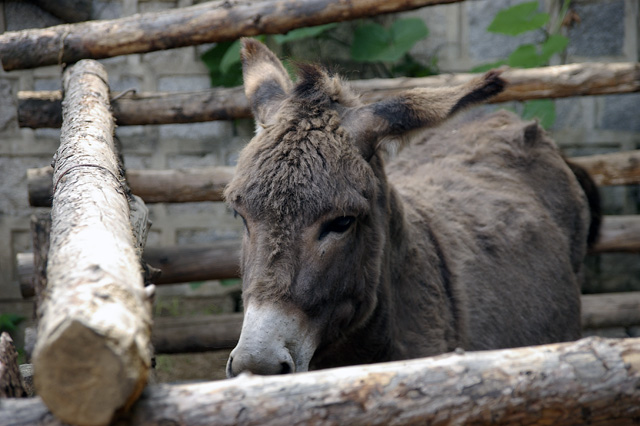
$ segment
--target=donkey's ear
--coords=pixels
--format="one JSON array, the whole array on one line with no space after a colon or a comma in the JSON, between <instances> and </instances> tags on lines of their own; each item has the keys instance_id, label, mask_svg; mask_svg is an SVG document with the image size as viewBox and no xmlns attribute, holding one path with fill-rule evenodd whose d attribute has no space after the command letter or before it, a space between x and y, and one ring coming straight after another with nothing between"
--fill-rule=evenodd
<instances>
[{"instance_id":1,"label":"donkey's ear","mask_svg":"<svg viewBox=\"0 0 640 426\"><path fill-rule=\"evenodd\" d=\"M418 88L406 91L395 97L358 108L347 113L343 122L344 127L351 132L365 157L370 157L378 147L381 139L388 136L400 136L416 129L437 126L457 112L471 106L482 103L502 91L507 84L500 76L503 70L492 70L480 77L476 78L461 86L441 88Z\"/></svg>"},{"instance_id":2,"label":"donkey's ear","mask_svg":"<svg viewBox=\"0 0 640 426\"><path fill-rule=\"evenodd\" d=\"M250 103L255 119L260 123L266 123L270 115L274 113L291 88L292 84L288 74L279 60L265 45L253 39L244 38L240 41L242 46L241 53L245 93Z\"/></svg>"}]
</instances>

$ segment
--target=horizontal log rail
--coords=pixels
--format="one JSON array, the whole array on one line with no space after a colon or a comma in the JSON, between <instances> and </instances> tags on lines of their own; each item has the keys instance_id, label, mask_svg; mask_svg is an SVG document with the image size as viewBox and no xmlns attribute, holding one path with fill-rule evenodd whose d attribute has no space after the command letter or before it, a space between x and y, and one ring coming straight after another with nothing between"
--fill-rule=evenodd
<instances>
[{"instance_id":1,"label":"horizontal log rail","mask_svg":"<svg viewBox=\"0 0 640 426\"><path fill-rule=\"evenodd\" d=\"M126 176L133 193L141 197L145 203L154 203L163 202L167 203L209 201L223 201L222 192L233 176L234 168L222 166L205 168L154 170L150 169L140 170L127 170ZM598 185L602 186L640 183L640 150L573 158L572 161L584 167L594 179ZM27 181L30 205L34 207L47 207L51 205L52 178L52 169L48 167L27 170Z\"/></svg>"},{"instance_id":2,"label":"horizontal log rail","mask_svg":"<svg viewBox=\"0 0 640 426\"><path fill-rule=\"evenodd\" d=\"M259 0L223 0L164 11L138 14L122 18L62 25L39 29L6 32L0 36L0 58L5 71L76 62L81 59L98 59L136 53L142 53L200 44L232 40L245 36L285 33L293 29L415 9L426 6L458 2L462 0Z\"/></svg>"},{"instance_id":3,"label":"horizontal log rail","mask_svg":"<svg viewBox=\"0 0 640 426\"><path fill-rule=\"evenodd\" d=\"M163 273L153 284L168 284L197 281L233 278L239 278L239 272L240 240L230 240L217 242L209 245L195 246L147 247L143 254L143 260L153 267L160 269ZM604 216L599 242L591 250L592 254L615 252L621 252L640 253L640 215L630 215L626 216ZM18 275L22 296L28 298L35 295L33 276L34 276L34 258L32 253L19 253L17 257Z\"/></svg>"},{"instance_id":4,"label":"horizontal log rail","mask_svg":"<svg viewBox=\"0 0 640 426\"><path fill-rule=\"evenodd\" d=\"M199 424L238 425L312 424L317 425L349 424L355 425L466 424L551 424L559 426L591 424L596 425L631 424L640 417L640 339L606 339L591 337L579 341L540 346L479 352L451 353L435 357L326 370L283 376L262 376L242 375L234 379L203 383L149 386L140 399L117 424L126 425L180 424L186 426ZM0 407L0 424L24 425L41 424L45 418L49 426L63 425L50 417L40 398L4 400Z\"/></svg>"},{"instance_id":5,"label":"horizontal log rail","mask_svg":"<svg viewBox=\"0 0 640 426\"><path fill-rule=\"evenodd\" d=\"M146 247L143 254L143 261L153 267L161 270L161 274L153 283L157 285L235 278L239 276L240 240L225 240L206 245L175 246L169 247ZM34 275L34 257L32 253L18 253L17 258L18 277L22 296L28 298L35 296Z\"/></svg>"},{"instance_id":6,"label":"horizontal log rail","mask_svg":"<svg viewBox=\"0 0 640 426\"><path fill-rule=\"evenodd\" d=\"M236 314L208 315L189 317L155 318L152 333L152 342L156 353L165 354L202 352L220 349L232 349L237 343L240 334L243 316L241 312ZM624 328L634 326L640 326L640 292L627 292L623 293L592 294L581 296L582 306L582 330L595 330L605 328Z\"/></svg>"},{"instance_id":7,"label":"horizontal log rail","mask_svg":"<svg viewBox=\"0 0 640 426\"><path fill-rule=\"evenodd\" d=\"M506 90L490 101L494 103L535 99L640 92L640 63L579 63L573 64L527 69L513 69L505 71L503 76L509 84ZM250 109L241 87L226 89L212 89L195 92L177 92L143 93L126 95L112 102L114 115L119 126L132 125L183 123L236 119L250 117ZM470 80L475 74L442 74L442 75L420 78L402 78L351 81L352 86L361 93L366 101L371 102L391 96L401 90L423 87L440 87L461 84ZM45 127L60 127L60 103L61 95L59 91L23 91L18 93L18 122L20 127L40 128Z\"/></svg>"}]
</instances>

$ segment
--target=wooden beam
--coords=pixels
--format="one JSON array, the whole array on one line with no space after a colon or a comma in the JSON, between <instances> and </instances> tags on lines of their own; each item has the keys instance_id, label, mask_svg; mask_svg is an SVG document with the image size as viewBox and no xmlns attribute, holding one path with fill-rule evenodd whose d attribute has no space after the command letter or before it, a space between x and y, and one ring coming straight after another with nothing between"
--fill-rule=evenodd
<instances>
[{"instance_id":1,"label":"wooden beam","mask_svg":"<svg viewBox=\"0 0 640 426\"><path fill-rule=\"evenodd\" d=\"M452 353L430 358L342 368L282 376L262 376L242 375L234 379L204 383L151 386L118 424L139 426L166 423L188 426L197 424L242 425L308 424L321 425L347 424L358 425L465 424L552 424L557 426L631 424L640 417L640 339L606 339L591 337L574 342L481 352ZM46 418L50 426L62 425L52 419L38 397L24 400L12 400L0 405L0 423L17 426L36 424Z\"/></svg>"},{"instance_id":2,"label":"wooden beam","mask_svg":"<svg viewBox=\"0 0 640 426\"><path fill-rule=\"evenodd\" d=\"M223 201L222 192L233 176L234 167L210 167L208 168L156 170L128 170L126 176L132 191L143 199L146 203L171 202ZM585 157L577 157L570 160L585 168L598 184L602 186L611 185L619 185L640 184L640 150ZM27 170L27 181L30 205L34 207L46 207L51 205L52 177L52 170L49 166L43 168Z\"/></svg>"},{"instance_id":3,"label":"wooden beam","mask_svg":"<svg viewBox=\"0 0 640 426\"><path fill-rule=\"evenodd\" d=\"M425 6L458 2L462 0L351 0L347 2L340 0L262 0L258 1L242 0L223 0L164 11L138 14L123 18L62 25L40 29L6 32L0 36L0 56L4 70L24 69L63 63L72 63L84 58L97 59L136 53L142 53L193 45L232 40L245 36L285 33L293 29L415 9Z\"/></svg>"},{"instance_id":4,"label":"wooden beam","mask_svg":"<svg viewBox=\"0 0 640 426\"><path fill-rule=\"evenodd\" d=\"M640 215L623 215L619 216L604 216L599 239L590 252L594 253L621 252L640 253Z\"/></svg>"},{"instance_id":5,"label":"wooden beam","mask_svg":"<svg viewBox=\"0 0 640 426\"><path fill-rule=\"evenodd\" d=\"M112 138L114 123L109 108L108 78L104 67L95 61L85 60L69 68L63 73L64 100L63 123L60 146L55 156L53 202L51 217L50 249L48 255L46 296L40 306L37 339L33 355L35 390L56 417L71 424L95 425L108 423L117 410L134 402L144 388L151 364L150 338L151 304L145 291L129 214L128 189L124 183L121 166Z\"/></svg>"},{"instance_id":6,"label":"wooden beam","mask_svg":"<svg viewBox=\"0 0 640 426\"><path fill-rule=\"evenodd\" d=\"M640 91L640 63L580 63L574 64L526 69L511 69L503 73L503 77L509 84L504 92L491 99L491 103L511 101L618 93L631 93ZM126 95L113 102L115 117L118 125L133 125L183 123L251 117L249 104L241 88L227 89L213 89L196 92L156 93L145 93ZM349 84L362 94L365 101L372 102L392 96L402 90L424 87L441 87L462 84L473 78L475 74L443 74L436 76L417 78L376 79L353 81ZM18 122L20 127L60 127L60 91L40 92L18 92Z\"/></svg>"},{"instance_id":7,"label":"wooden beam","mask_svg":"<svg viewBox=\"0 0 640 426\"><path fill-rule=\"evenodd\" d=\"M237 314L211 315L192 317L166 318L155 318L152 333L152 339L156 353L184 353L201 352L219 349L232 349L236 344L239 338L242 324L242 312ZM640 292L627 292L623 293L592 294L581 296L582 308L582 330L590 330L606 328L624 328L634 326L640 326Z\"/></svg>"},{"instance_id":8,"label":"wooden beam","mask_svg":"<svg viewBox=\"0 0 640 426\"><path fill-rule=\"evenodd\" d=\"M199 246L147 247L143 254L143 260L153 267L160 269L162 273L153 283L159 285L186 282L232 278L239 277L240 240L227 240ZM640 216L636 215L627 216L604 216L600 239L592 250L591 254L615 252L623 252L636 253L640 252ZM35 296L34 281L34 258L32 253L20 253L17 255L18 275L22 296L27 298Z\"/></svg>"},{"instance_id":9,"label":"wooden beam","mask_svg":"<svg viewBox=\"0 0 640 426\"><path fill-rule=\"evenodd\" d=\"M150 169L140 170L130 170L126 172L126 178L133 193L141 197L145 203L151 203L164 202L169 203L180 202L223 201L222 192L233 176L234 168L222 166L216 167L185 169L155 170ZM43 168L27 170L27 181L30 205L36 207L47 207L51 205L52 193L52 181L53 171L49 166Z\"/></svg>"},{"instance_id":10,"label":"wooden beam","mask_svg":"<svg viewBox=\"0 0 640 426\"><path fill-rule=\"evenodd\" d=\"M184 317L164 317L154 318L152 333L152 343L156 354L170 354L203 352L222 349L232 349L237 343L240 335L243 318L242 313L230 314L207 315Z\"/></svg>"},{"instance_id":11,"label":"wooden beam","mask_svg":"<svg viewBox=\"0 0 640 426\"><path fill-rule=\"evenodd\" d=\"M5 398L20 398L28 396L27 390L21 375L18 364L18 354L11 337L7 332L0 332L0 401Z\"/></svg>"},{"instance_id":12,"label":"wooden beam","mask_svg":"<svg viewBox=\"0 0 640 426\"><path fill-rule=\"evenodd\" d=\"M585 168L599 186L617 185L640 184L640 150L630 151L571 158L571 162Z\"/></svg>"},{"instance_id":13,"label":"wooden beam","mask_svg":"<svg viewBox=\"0 0 640 426\"><path fill-rule=\"evenodd\" d=\"M593 294L581 296L582 310L582 325L583 329L591 329L640 326L640 292L624 292L622 293Z\"/></svg>"}]
</instances>

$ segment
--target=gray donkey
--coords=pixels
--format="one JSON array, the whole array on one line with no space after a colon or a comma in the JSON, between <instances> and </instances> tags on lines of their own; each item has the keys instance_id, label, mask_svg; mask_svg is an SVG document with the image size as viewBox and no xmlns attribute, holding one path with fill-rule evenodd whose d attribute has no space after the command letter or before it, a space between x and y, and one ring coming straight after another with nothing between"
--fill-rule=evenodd
<instances>
[{"instance_id":1,"label":"gray donkey","mask_svg":"<svg viewBox=\"0 0 640 426\"><path fill-rule=\"evenodd\" d=\"M409 90L389 99L364 105L339 77L318 66L300 65L298 83L293 83L277 57L258 41L243 39L242 56L245 90L257 123L257 134L241 152L235 176L224 193L229 204L245 223L241 264L245 315L240 340L227 362L227 374L230 378L244 371L260 374L277 374L434 355L459 348L476 350L538 344L576 339L580 336L580 275L591 222L596 223L598 214L591 214L584 189L557 149L535 122L524 122L504 111L480 121L423 133L385 166L386 144L413 131L436 126L456 112L501 92L506 84L495 70L460 87Z\"/></svg>"}]
</instances>

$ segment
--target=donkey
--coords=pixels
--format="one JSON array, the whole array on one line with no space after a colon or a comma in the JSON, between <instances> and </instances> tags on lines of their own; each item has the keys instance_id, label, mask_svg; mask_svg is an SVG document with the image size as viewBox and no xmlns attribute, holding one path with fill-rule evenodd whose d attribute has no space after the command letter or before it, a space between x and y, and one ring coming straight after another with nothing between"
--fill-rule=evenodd
<instances>
[{"instance_id":1,"label":"donkey","mask_svg":"<svg viewBox=\"0 0 640 426\"><path fill-rule=\"evenodd\" d=\"M437 136L417 138L389 162L385 147L415 131L440 124L455 113L499 93L506 86L498 71L491 71L458 88L412 89L386 100L364 105L339 77L319 66L300 64L298 80L294 85L278 58L262 44L252 39L242 40L243 83L257 124L257 134L240 153L236 174L225 190L226 201L245 224L241 262L245 316L240 338L226 365L229 378L241 373L276 374L435 355L456 349L475 350L521 346L577 339L580 335L580 276L591 217L585 192L557 149L535 122L524 123L505 111L478 122L442 129Z\"/></svg>"}]
</instances>

